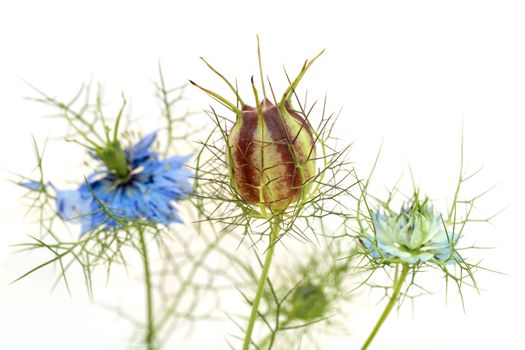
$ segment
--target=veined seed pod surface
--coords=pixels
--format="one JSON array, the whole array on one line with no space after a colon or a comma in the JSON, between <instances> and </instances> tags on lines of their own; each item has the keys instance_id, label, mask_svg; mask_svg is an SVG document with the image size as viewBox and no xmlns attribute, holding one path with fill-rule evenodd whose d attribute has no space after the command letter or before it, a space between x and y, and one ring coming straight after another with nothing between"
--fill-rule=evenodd
<instances>
[{"instance_id":1,"label":"veined seed pod surface","mask_svg":"<svg viewBox=\"0 0 525 350\"><path fill-rule=\"evenodd\" d=\"M285 209L292 203L298 200L310 190L316 169L315 162L316 155L314 135L309 123L301 114L293 110L288 101L275 105L266 98L260 103L259 108L244 105L237 119L228 136L228 145L230 149L230 169L233 182L240 196L249 203L265 205L275 211L281 211Z\"/></svg>"}]
</instances>

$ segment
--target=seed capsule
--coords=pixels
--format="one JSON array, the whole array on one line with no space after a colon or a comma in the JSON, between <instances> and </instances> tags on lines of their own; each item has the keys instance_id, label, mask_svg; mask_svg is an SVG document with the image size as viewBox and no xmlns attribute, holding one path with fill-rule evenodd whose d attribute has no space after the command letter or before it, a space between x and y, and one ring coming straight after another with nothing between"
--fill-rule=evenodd
<instances>
[{"instance_id":1,"label":"seed capsule","mask_svg":"<svg viewBox=\"0 0 525 350\"><path fill-rule=\"evenodd\" d=\"M240 108L215 92L206 89L191 81L190 82L220 102L236 114L236 122L227 133L227 160L230 170L231 184L242 199L251 204L262 205L274 212L282 212L292 203L305 198L311 188L316 169L315 133L303 115L292 108L290 101L298 84L310 66L323 52L310 61L306 61L299 74L286 90L280 101L273 104L266 96L264 83L262 85L264 97L260 102L252 77L252 85L256 103L255 107L245 104L232 84L221 74L203 59L210 69L225 81L229 87L235 94ZM261 81L263 76L259 55L259 62Z\"/></svg>"},{"instance_id":2,"label":"seed capsule","mask_svg":"<svg viewBox=\"0 0 525 350\"><path fill-rule=\"evenodd\" d=\"M311 180L315 173L315 161L316 157L314 135L308 122L286 102L281 105L275 105L265 98L257 108L244 105L239 116L228 136L228 145L230 149L230 165L232 180L237 191L244 200L253 204L263 204L275 211L281 211L307 193L311 187Z\"/></svg>"}]
</instances>

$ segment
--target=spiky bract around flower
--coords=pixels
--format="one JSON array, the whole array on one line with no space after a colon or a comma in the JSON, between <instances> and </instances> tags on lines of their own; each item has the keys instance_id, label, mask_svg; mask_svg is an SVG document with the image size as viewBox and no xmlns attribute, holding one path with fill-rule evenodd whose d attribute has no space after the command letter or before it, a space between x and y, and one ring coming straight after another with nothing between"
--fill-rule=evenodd
<instances>
[{"instance_id":1,"label":"spiky bract around flower","mask_svg":"<svg viewBox=\"0 0 525 350\"><path fill-rule=\"evenodd\" d=\"M122 103L115 117L109 118L104 106L102 88L100 84L94 96L91 84L83 85L71 100L63 101L52 97L33 87L40 97L30 99L52 108L56 116L65 121L68 127L66 135L58 128L52 138L66 139L68 145L79 145L90 157L84 164L86 176L77 178L78 185L70 190L58 185L58 179L47 178L43 160L45 147L39 147L35 139L34 146L37 163L35 176L19 176L17 183L29 190L30 206L39 219L39 235L31 236L35 242L21 244L21 250L40 249L53 252L53 258L20 277L24 277L50 264L57 263L63 268L61 276L69 289L66 273L75 262L81 265L85 273L87 290L92 294L91 271L95 266L105 265L109 275L110 267L115 264L126 264L126 256L121 250L131 247L138 250L141 244L139 238L144 234L156 240L158 248L169 250L167 241L172 241L174 237L168 233L168 224L182 221L175 203L188 197L192 189L190 182L193 173L185 167L190 158L186 156L169 156L173 149L185 149L189 154L187 133L193 131L188 120L188 113L182 115L173 108L182 99L183 87L167 88L159 66L160 82L154 86L161 101L163 126L143 137L130 129L139 129L141 125L131 125L129 117L125 115L126 100L122 94ZM61 222L80 224L81 237L73 239L67 235ZM159 144L165 146L164 151L158 151Z\"/></svg>"},{"instance_id":2,"label":"spiky bract around flower","mask_svg":"<svg viewBox=\"0 0 525 350\"><path fill-rule=\"evenodd\" d=\"M31 241L17 245L19 251L38 251L48 255L45 261L39 262L15 280L21 280L46 267L54 267L58 274L54 286L62 282L70 293L73 291L69 277L83 275L87 291L92 300L98 285L96 277L105 273L108 283L116 266L134 275L136 264L130 262L136 252L143 262L146 310L144 323L119 307L112 309L136 325L133 338L129 340L130 346L152 349L185 326L180 321L198 318L209 318L209 304L199 302L205 293L217 294L216 290L194 282L200 280L212 281L219 273L208 266L207 257L212 254L223 236L196 234L204 231L186 219L185 224L174 227L168 224L180 221L179 211L184 218L194 213L190 206L179 206L176 202L187 197L193 188L189 185L193 173L185 168L189 157L170 156L174 150L184 150L185 154L194 154L195 146L193 140L201 125L199 121L189 117L190 113L179 114L180 102L183 98L184 86L169 88L166 84L159 66L160 81L154 85L162 107L161 123L154 132L142 138L134 130L140 130L144 127L124 114L125 98L116 118L108 118L100 86L94 99L91 84L82 87L74 97L65 101L58 100L37 90L39 97L32 99L51 107L55 115L67 123L68 129L52 128L51 139L58 138L80 146L90 155L84 167L87 177L75 178L78 185L69 190L59 185L56 178L51 179L56 186L51 185L43 164L44 149L34 142L37 165L32 176L18 176L18 183L28 190L29 205L38 220L39 233L30 236ZM82 234L79 238L76 230L69 230L69 222L80 223ZM155 123L154 119L147 121L148 125Z\"/></svg>"},{"instance_id":3,"label":"spiky bract around flower","mask_svg":"<svg viewBox=\"0 0 525 350\"><path fill-rule=\"evenodd\" d=\"M254 341L259 349L290 349L303 348L298 344L308 344L309 349L324 349L323 342L324 336L330 334L347 334L346 323L350 315L343 311L354 297L350 292L354 275L355 255L346 258L351 248L348 240L344 240L322 237L322 247L310 246L300 254L294 255L292 260L278 263L264 290L259 315L261 322L262 337ZM230 277L235 285L247 287L242 288L242 295L247 303L252 304L245 289L253 288L257 281L257 272L246 258L239 253L222 250L229 260L229 269L240 272Z\"/></svg>"},{"instance_id":4,"label":"spiky bract around flower","mask_svg":"<svg viewBox=\"0 0 525 350\"><path fill-rule=\"evenodd\" d=\"M313 186L315 178L319 175L316 168L316 146L318 134L310 123L307 116L292 107L291 100L300 81L310 66L320 55L305 64L296 79L292 81L284 93L282 99L273 103L267 98L263 82L264 98L260 99L252 77L252 87L255 100L255 108L246 104L231 84L219 73L208 64L210 68L222 78L234 92L240 107L217 94L192 83L222 103L235 113L235 121L229 130L224 130L226 145L225 160L228 166L231 187L242 200L249 205L260 207L263 212L268 209L275 214L283 212L293 203L300 202L297 206L302 206Z\"/></svg>"},{"instance_id":5,"label":"spiky bract around flower","mask_svg":"<svg viewBox=\"0 0 525 350\"><path fill-rule=\"evenodd\" d=\"M346 307L353 295L349 294L355 261L351 258L345 258L350 248L347 241L328 239L323 241L323 247L317 247L310 249L301 257L297 256L294 262L279 266L279 271L264 294L265 307L262 312L266 321L269 325L269 335L257 344L262 349L295 348L295 344L306 343L310 344L310 348L324 348L319 340L325 333L346 333L345 327L346 315L340 311Z\"/></svg>"},{"instance_id":6,"label":"spiky bract around flower","mask_svg":"<svg viewBox=\"0 0 525 350\"><path fill-rule=\"evenodd\" d=\"M307 94L303 100L299 99L296 89L304 75L320 55L306 61L295 79L287 77L290 83L281 100L267 98L260 55L259 62L262 91L261 99L252 78L252 88L255 99L255 108L242 100L238 91L229 81L206 61L206 65L223 80L234 94L238 103L234 104L218 94L193 83L228 109L228 115L219 114L213 107L208 114L215 127L202 144L202 149L196 158L194 186L194 199L201 210L202 220L209 220L226 229L240 228L247 234L260 235L260 229L269 234L269 225L252 225L253 221L262 219L268 223L273 217L281 216L281 234L294 234L308 241L320 232L319 228L324 218L330 217L344 220L353 215L350 202L355 202L355 196L350 189L356 184L351 163L347 158L350 145L340 148L333 133L338 114L327 112L327 100L321 103L309 102ZM291 107L293 97L295 107Z\"/></svg>"},{"instance_id":7,"label":"spiky bract around flower","mask_svg":"<svg viewBox=\"0 0 525 350\"><path fill-rule=\"evenodd\" d=\"M124 150L126 164L130 171L122 177L107 166L103 167L103 171L96 172L88 176L86 182L82 184L75 190L56 190L57 211L64 220L81 223L81 231L83 235L101 225L112 228L122 224L117 222L113 217L128 219L141 219L165 225L181 221L173 202L188 197L191 191L191 186L188 180L193 175L190 171L184 168L184 164L190 158L177 156L161 159L157 153L151 150L152 145L156 138L156 133L151 133L143 138L136 144Z\"/></svg>"},{"instance_id":8,"label":"spiky bract around flower","mask_svg":"<svg viewBox=\"0 0 525 350\"><path fill-rule=\"evenodd\" d=\"M363 269L369 273L363 284L388 290L392 287L396 292L390 299L397 303L397 298L415 297L420 294L412 292L412 288L417 289L424 294L428 294L431 289L418 283L418 273L432 269L439 270L443 275L447 291L451 284L455 286L464 304L462 290L466 285L478 289L475 273L482 269L479 260L475 261L476 255L470 257L467 253L479 247L466 243L465 233L472 222L488 222L493 216L487 219L475 219L471 217L475 205L489 190L467 197L464 192L465 183L473 178L480 170L467 174L464 168L462 139L459 176L451 201L433 201L429 197L422 195L420 190L412 181L412 191L410 195L402 194L398 186L389 191L385 199L378 196L369 194L371 179L377 164L377 159L367 180L360 183L361 195L358 204L357 227L348 229L357 233L352 235L358 242L357 254L363 258L360 264ZM383 271L394 284L385 286L381 281L377 284L371 281L372 273ZM400 208L393 206L400 202Z\"/></svg>"},{"instance_id":9,"label":"spiky bract around flower","mask_svg":"<svg viewBox=\"0 0 525 350\"><path fill-rule=\"evenodd\" d=\"M418 188L414 184L412 195L402 203L400 210L394 210L392 203L397 202L398 188L393 188L385 201L368 194L371 175L361 186L362 194L358 204L357 228L358 253L365 257L360 262L370 273L362 284L377 288L383 289L388 297L388 301L378 320L363 344L361 350L367 350L396 304L401 303L407 298L415 298L418 294L413 293L412 288L418 289L424 293L428 293L430 289L418 281L418 274L425 270L435 268L443 273L447 288L451 280L455 284L464 307L462 288L467 285L479 289L473 273L480 269L479 262L472 264L460 254L460 249L458 245L468 222L473 220L469 218L475 203L485 192L470 199L461 199L460 189L465 182L478 172L466 176L463 167L463 143L462 141L460 174L453 198L446 213L435 210L434 203L427 197L421 196ZM379 270L385 271L391 282L388 286L371 282L372 274ZM370 201L376 202L375 207Z\"/></svg>"}]
</instances>

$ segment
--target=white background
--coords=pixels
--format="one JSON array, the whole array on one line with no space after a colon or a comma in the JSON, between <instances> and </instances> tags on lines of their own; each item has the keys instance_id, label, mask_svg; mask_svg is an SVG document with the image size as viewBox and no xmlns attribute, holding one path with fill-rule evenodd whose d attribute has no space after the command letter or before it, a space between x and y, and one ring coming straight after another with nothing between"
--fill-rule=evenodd
<instances>
[{"instance_id":1,"label":"white background","mask_svg":"<svg viewBox=\"0 0 525 350\"><path fill-rule=\"evenodd\" d=\"M371 348L376 349L524 349L522 317L525 313L523 265L525 192L523 184L525 96L525 5L519 1L238 1L88 1L22 1L0 3L0 167L27 174L32 167L31 133L42 140L56 125L42 118L43 108L22 99L33 94L20 78L27 80L52 95L68 98L82 82L92 78L103 83L113 97L123 90L132 102L132 112L144 118L156 106L151 96L158 60L162 61L168 79L176 85L192 79L220 91L227 91L197 58L204 56L229 77L238 77L241 89L248 93L249 76L257 73L255 35L261 36L266 73L272 76L277 91L284 87L283 63L293 74L305 60L324 48L327 52L311 70L303 83L312 97L328 95L331 110L343 107L338 132L346 140L355 142L351 157L357 168L367 171L383 141L382 161L375 180L380 185L391 186L410 162L418 184L433 197L442 198L452 195L458 171L461 124L465 124L465 154L469 170L485 167L473 186L480 191L494 184L499 184L479 206L481 217L508 206L490 225L474 225L469 232L474 241L497 249L484 251L484 265L507 274L481 273L479 279L483 293L466 292L466 314L454 296L447 305L441 288L434 296L421 298L414 311L391 316ZM69 297L62 289L50 293L54 272L50 269L12 286L8 283L24 270L31 256L13 256L9 245L26 240L25 210L20 203L21 191L5 180L0 186L0 349L122 349L128 329L104 308L90 304L81 292ZM221 332L209 327L202 338L198 330L185 339L178 339L171 348L198 349L227 349ZM356 349L377 316L377 309L352 322L351 336L325 345L329 349ZM79 154L77 150L60 149L48 154L53 176L67 176L60 161ZM195 111L206 107L211 101L190 87L187 94ZM141 298L140 289L123 291L117 285L99 292L108 295L128 293Z\"/></svg>"}]
</instances>

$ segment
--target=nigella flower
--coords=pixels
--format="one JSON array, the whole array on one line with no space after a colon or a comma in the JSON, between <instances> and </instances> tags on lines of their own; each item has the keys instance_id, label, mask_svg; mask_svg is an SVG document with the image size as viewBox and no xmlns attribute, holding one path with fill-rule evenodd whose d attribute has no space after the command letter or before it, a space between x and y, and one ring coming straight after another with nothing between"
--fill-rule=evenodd
<instances>
[{"instance_id":1,"label":"nigella flower","mask_svg":"<svg viewBox=\"0 0 525 350\"><path fill-rule=\"evenodd\" d=\"M94 158L103 162L103 170L95 172L87 177L84 183L74 190L60 190L55 188L57 209L59 216L66 221L80 223L82 235L102 225L106 228L114 228L120 226L128 220L141 219L165 225L181 221L173 202L187 197L192 190L188 179L193 174L183 166L189 157L174 156L164 159L160 159L159 155L150 149L156 138L156 133L151 133L143 138L136 144L123 150L118 142L108 144L105 148L97 149L91 154Z\"/></svg>"},{"instance_id":2,"label":"nigella flower","mask_svg":"<svg viewBox=\"0 0 525 350\"><path fill-rule=\"evenodd\" d=\"M372 219L376 237L364 233L360 239L362 244L366 248L372 259L387 262L402 262L410 264L416 264L422 262L431 262L440 264L457 262L460 258L453 248L459 239L459 235L448 231L440 215L432 208L427 199L420 204L416 196L409 202L404 204L400 212L396 213L389 210L378 210L372 213Z\"/></svg>"}]
</instances>

